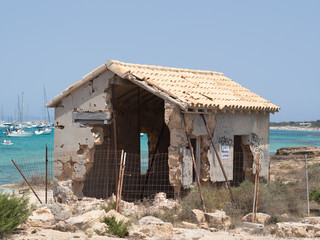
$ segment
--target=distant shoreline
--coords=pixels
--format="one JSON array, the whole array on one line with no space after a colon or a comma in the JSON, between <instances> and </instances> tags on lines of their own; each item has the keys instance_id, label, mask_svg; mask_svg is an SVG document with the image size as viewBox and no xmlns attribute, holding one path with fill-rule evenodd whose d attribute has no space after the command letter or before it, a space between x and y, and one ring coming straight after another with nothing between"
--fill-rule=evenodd
<instances>
[{"instance_id":1,"label":"distant shoreline","mask_svg":"<svg viewBox=\"0 0 320 240\"><path fill-rule=\"evenodd\" d=\"M268 129L272 130L270 129L275 130L290 130L305 131L320 131L320 128L316 128L304 127L286 126L272 126Z\"/></svg>"}]
</instances>

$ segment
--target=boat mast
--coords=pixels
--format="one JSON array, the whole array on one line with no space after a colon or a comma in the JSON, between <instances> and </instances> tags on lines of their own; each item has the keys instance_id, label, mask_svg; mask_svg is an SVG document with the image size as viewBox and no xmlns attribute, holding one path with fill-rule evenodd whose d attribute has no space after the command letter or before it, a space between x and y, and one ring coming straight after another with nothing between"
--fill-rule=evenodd
<instances>
[{"instance_id":1,"label":"boat mast","mask_svg":"<svg viewBox=\"0 0 320 240\"><path fill-rule=\"evenodd\" d=\"M21 106L21 110L22 108L21 113L21 118L22 130L23 128L23 91L22 93L22 98L21 96L22 100L20 101L22 101Z\"/></svg>"},{"instance_id":2,"label":"boat mast","mask_svg":"<svg viewBox=\"0 0 320 240\"><path fill-rule=\"evenodd\" d=\"M45 84L44 86L44 107L46 108L47 112L48 119L49 123L51 122L50 119L49 109L45 107L47 100L46 92L45 88Z\"/></svg>"}]
</instances>

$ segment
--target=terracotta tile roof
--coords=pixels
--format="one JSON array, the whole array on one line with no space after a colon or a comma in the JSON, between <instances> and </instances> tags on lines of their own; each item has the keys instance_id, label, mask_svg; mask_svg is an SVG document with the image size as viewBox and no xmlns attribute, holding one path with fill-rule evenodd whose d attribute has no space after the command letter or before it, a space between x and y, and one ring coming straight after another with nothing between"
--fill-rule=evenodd
<instances>
[{"instance_id":1,"label":"terracotta tile roof","mask_svg":"<svg viewBox=\"0 0 320 240\"><path fill-rule=\"evenodd\" d=\"M218 72L175 68L163 67L159 66L125 63L113 60L108 60L107 62L85 76L79 81L69 87L47 104L47 107L53 107L60 102L62 98L66 96L92 79L98 76L108 69L122 78L126 78L138 84L142 82L152 86L167 96L173 100L179 101L180 105L186 108L192 107L225 109L238 110L244 109L251 110L264 110L272 112L277 112L280 108L267 100L245 88Z\"/></svg>"},{"instance_id":2,"label":"terracotta tile roof","mask_svg":"<svg viewBox=\"0 0 320 240\"><path fill-rule=\"evenodd\" d=\"M189 107L200 107L224 109L240 109L267 110L273 112L278 111L280 108L269 101L243 87L239 84L226 77L221 73L217 72L196 70L173 68L157 66L126 63L110 60L106 64L109 69L124 78L129 75L132 75L163 91L172 97L181 101L185 105Z\"/></svg>"}]
</instances>

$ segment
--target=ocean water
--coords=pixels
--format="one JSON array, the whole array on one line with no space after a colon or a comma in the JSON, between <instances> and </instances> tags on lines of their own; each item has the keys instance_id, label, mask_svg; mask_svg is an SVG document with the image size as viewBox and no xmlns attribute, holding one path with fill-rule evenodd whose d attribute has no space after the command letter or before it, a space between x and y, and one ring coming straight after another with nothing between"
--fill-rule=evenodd
<instances>
[{"instance_id":1,"label":"ocean water","mask_svg":"<svg viewBox=\"0 0 320 240\"><path fill-rule=\"evenodd\" d=\"M53 132L49 135L34 135L30 137L17 138L17 137L6 138L2 130L0 136L0 143L5 139L10 139L14 144L10 146L0 145L0 185L19 181L23 180L19 173L11 161L11 159L26 159L26 161L32 161L33 157L40 159L44 159L45 153L45 148L46 144L49 148L53 148L53 142L54 136ZM275 154L276 150L283 147L300 146L318 146L320 149L320 132L289 130L270 130L270 154ZM141 152L143 158L147 159L148 152L145 148L147 147L147 137L145 133L141 138ZM147 168L147 164L141 165L141 172L146 172Z\"/></svg>"},{"instance_id":2,"label":"ocean water","mask_svg":"<svg viewBox=\"0 0 320 240\"><path fill-rule=\"evenodd\" d=\"M320 131L312 131L290 130L281 130L271 129L270 132L270 143L269 150L271 154L272 154L276 153L277 149L286 147L303 146L316 146L320 149Z\"/></svg>"},{"instance_id":3,"label":"ocean water","mask_svg":"<svg viewBox=\"0 0 320 240\"><path fill-rule=\"evenodd\" d=\"M3 127L0 131L0 143L5 139L11 140L13 145L0 145L0 185L19 181L23 180L17 169L15 167L10 159L36 163L37 160L42 159L45 161L45 157L46 145L52 149L54 136L53 132L48 135L33 135L29 137L6 137L4 133ZM34 131L37 129L25 129L25 131Z\"/></svg>"}]
</instances>

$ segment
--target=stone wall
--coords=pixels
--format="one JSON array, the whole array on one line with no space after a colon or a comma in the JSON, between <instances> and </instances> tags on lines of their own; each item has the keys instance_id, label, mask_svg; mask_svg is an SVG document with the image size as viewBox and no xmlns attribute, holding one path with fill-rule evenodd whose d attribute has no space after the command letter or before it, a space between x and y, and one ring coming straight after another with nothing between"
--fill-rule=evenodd
<instances>
[{"instance_id":1,"label":"stone wall","mask_svg":"<svg viewBox=\"0 0 320 240\"><path fill-rule=\"evenodd\" d=\"M55 153L54 176L54 196L56 201L63 202L71 199L75 200L83 197L82 190L85 178L92 165L95 147L103 142L103 129L99 127L80 127L73 125L72 112L100 112L111 113L111 91L109 83L114 74L110 71L106 71L96 78L90 81L86 84L61 100L59 104L55 109L55 132L54 147Z\"/></svg>"},{"instance_id":2,"label":"stone wall","mask_svg":"<svg viewBox=\"0 0 320 240\"><path fill-rule=\"evenodd\" d=\"M186 135L180 108L166 101L165 106L165 120L170 132L170 144L168 153L169 171L169 177L170 183L174 188L176 197L180 196L181 187L188 189L193 182L193 164ZM185 114L185 119L191 138L196 139L197 143L199 143L200 148L196 157L200 161L197 165L199 175L201 182L206 182L210 179L209 174L210 170L210 166L207 154L210 144L205 126L201 116L198 114ZM204 115L208 124L210 132L212 133L215 125L215 114L208 115Z\"/></svg>"}]
</instances>

